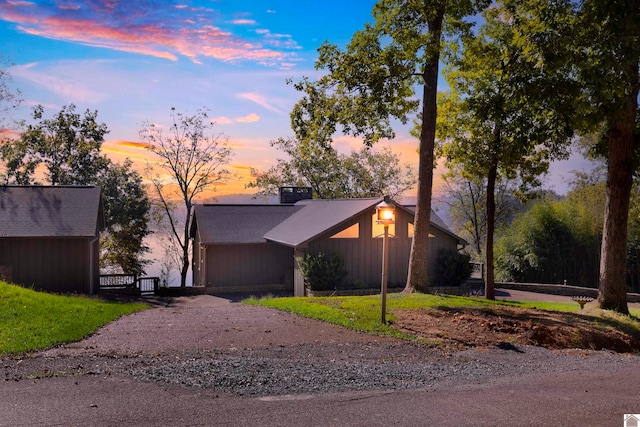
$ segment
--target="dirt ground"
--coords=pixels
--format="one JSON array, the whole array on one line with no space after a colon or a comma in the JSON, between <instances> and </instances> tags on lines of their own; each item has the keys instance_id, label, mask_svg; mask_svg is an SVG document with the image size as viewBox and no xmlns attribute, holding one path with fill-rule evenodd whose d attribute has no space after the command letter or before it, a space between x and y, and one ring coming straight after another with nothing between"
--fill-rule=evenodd
<instances>
[{"instance_id":1,"label":"dirt ground","mask_svg":"<svg viewBox=\"0 0 640 427\"><path fill-rule=\"evenodd\" d=\"M598 310L593 303L588 303L584 309L574 313L546 311L507 307L481 308L399 310L392 312L395 316L394 327L403 332L413 335L434 346L455 351L477 347L501 346L507 348L515 344L540 346L550 349L567 349L572 348L594 350L610 350L624 353L628 352L635 353L640 352L640 336L637 332L620 330L614 327L612 323L595 316ZM514 291L502 292L508 297L498 299L530 299L533 294ZM570 297L559 297L547 295L540 295L541 300L571 301Z\"/></svg>"}]
</instances>

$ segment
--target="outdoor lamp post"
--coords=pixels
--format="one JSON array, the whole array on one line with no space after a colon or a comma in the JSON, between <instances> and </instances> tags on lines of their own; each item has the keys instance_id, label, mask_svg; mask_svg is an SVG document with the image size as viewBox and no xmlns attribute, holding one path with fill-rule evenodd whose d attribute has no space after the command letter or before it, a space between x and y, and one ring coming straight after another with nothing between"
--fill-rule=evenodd
<instances>
[{"instance_id":1,"label":"outdoor lamp post","mask_svg":"<svg viewBox=\"0 0 640 427\"><path fill-rule=\"evenodd\" d=\"M376 206L376 223L384 225L383 250L382 270L381 293L381 300L382 304L381 320L383 324L386 324L386 295L387 291L388 269L388 230L390 225L395 223L395 205L392 204L387 196L385 196L384 200Z\"/></svg>"}]
</instances>

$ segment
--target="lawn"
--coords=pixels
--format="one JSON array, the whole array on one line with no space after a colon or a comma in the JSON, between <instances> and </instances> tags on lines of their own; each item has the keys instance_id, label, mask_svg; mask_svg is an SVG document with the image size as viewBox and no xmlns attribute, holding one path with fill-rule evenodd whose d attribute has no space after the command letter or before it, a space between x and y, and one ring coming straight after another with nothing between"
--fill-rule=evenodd
<instances>
[{"instance_id":1,"label":"lawn","mask_svg":"<svg viewBox=\"0 0 640 427\"><path fill-rule=\"evenodd\" d=\"M6 354L27 352L51 347L59 344L78 340L92 333L102 326L122 316L147 308L145 304L137 304L108 302L98 298L77 296L65 296L35 291L0 281L0 355Z\"/></svg>"},{"instance_id":2,"label":"lawn","mask_svg":"<svg viewBox=\"0 0 640 427\"><path fill-rule=\"evenodd\" d=\"M633 311L631 316L625 316L591 307L580 311L577 303L498 301L491 301L479 298L424 294L398 294L387 295L387 325L381 323L380 295L351 297L304 297L248 299L246 303L269 307L324 321L362 332L391 336L418 341L439 347L459 348L495 345L504 342L537 345L552 348L572 348L605 349L634 352L640 351L640 324L637 311Z\"/></svg>"}]
</instances>

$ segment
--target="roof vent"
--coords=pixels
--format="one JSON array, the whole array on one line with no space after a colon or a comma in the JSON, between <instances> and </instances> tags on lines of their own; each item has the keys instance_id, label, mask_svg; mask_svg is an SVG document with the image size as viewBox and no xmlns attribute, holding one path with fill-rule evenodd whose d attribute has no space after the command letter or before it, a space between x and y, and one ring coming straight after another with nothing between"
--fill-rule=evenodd
<instances>
[{"instance_id":1,"label":"roof vent","mask_svg":"<svg viewBox=\"0 0 640 427\"><path fill-rule=\"evenodd\" d=\"M283 204L293 204L301 200L312 199L313 197L313 191L311 187L297 187L294 186L290 187L279 187L280 203Z\"/></svg>"}]
</instances>

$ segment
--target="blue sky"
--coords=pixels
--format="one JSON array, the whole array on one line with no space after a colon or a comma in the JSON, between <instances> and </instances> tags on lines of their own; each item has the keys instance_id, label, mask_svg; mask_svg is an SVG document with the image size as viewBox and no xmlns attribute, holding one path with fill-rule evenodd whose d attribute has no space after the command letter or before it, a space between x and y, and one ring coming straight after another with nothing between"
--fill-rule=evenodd
<instances>
[{"instance_id":1,"label":"blue sky","mask_svg":"<svg viewBox=\"0 0 640 427\"><path fill-rule=\"evenodd\" d=\"M78 1L73 0L32 1L0 1L0 37L4 59L15 64L10 70L15 86L22 91L25 101L17 116L27 119L31 106L42 104L48 117L72 102L79 110L99 110L99 119L111 129L103 148L116 161L128 156L142 166L148 154L141 146L138 133L144 121L168 125L171 106L184 113L192 113L201 108L208 108L216 123L216 129L227 136L235 154L230 166L238 178L218 190L221 194L244 192L250 166L266 171L280 154L268 145L271 140L292 135L289 123L289 112L300 96L285 80L318 75L313 68L317 49L324 40L343 46L370 19L375 0L324 1L296 0L192 1L170 2L127 0ZM417 166L416 142L405 128L398 128L396 140L385 142L406 162ZM360 141L348 137L336 136L336 147L343 152L360 146ZM575 166L554 166L561 172ZM553 182L561 183L556 173Z\"/></svg>"}]
</instances>

